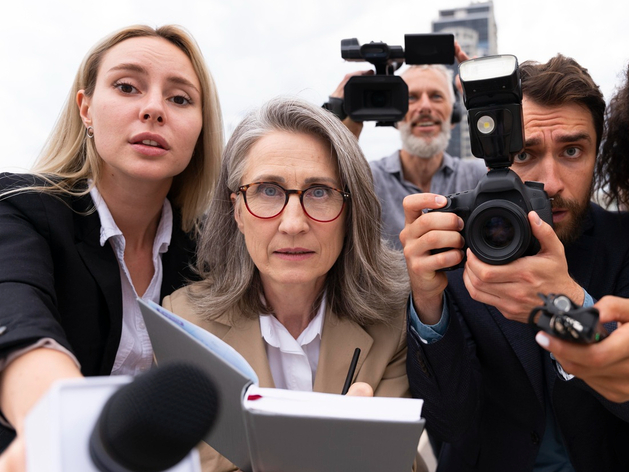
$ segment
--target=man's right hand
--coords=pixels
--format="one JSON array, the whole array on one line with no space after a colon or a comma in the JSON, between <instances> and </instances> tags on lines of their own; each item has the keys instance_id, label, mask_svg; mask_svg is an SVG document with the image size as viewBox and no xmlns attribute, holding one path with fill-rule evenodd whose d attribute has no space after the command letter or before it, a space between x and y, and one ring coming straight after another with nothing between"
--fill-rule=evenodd
<instances>
[{"instance_id":1,"label":"man's right hand","mask_svg":"<svg viewBox=\"0 0 629 472\"><path fill-rule=\"evenodd\" d=\"M433 326L440 320L443 307L443 292L447 285L447 275L441 270L459 264L463 258L464 239L459 232L463 229L463 221L457 214L446 212L432 212L424 213L424 210L442 208L448 202L444 196L427 193L408 195L403 202L405 217L405 226L400 235L411 283L414 307L422 323ZM453 248L448 251L433 253L434 249Z\"/></svg>"},{"instance_id":2,"label":"man's right hand","mask_svg":"<svg viewBox=\"0 0 629 472\"><path fill-rule=\"evenodd\" d=\"M352 77L356 76L360 76L373 75L375 71L371 70L362 70L346 74L335 90L330 96L336 98L344 99L344 88L347 83ZM348 116L342 121L345 125L356 137L358 139L362 131L363 126L363 122L357 122L353 120Z\"/></svg>"},{"instance_id":3,"label":"man's right hand","mask_svg":"<svg viewBox=\"0 0 629 472\"><path fill-rule=\"evenodd\" d=\"M362 71L357 71L346 74L335 90L330 96L337 98L344 99L344 88L347 83L352 77L357 76L361 76L374 75L374 70L360 70Z\"/></svg>"}]
</instances>

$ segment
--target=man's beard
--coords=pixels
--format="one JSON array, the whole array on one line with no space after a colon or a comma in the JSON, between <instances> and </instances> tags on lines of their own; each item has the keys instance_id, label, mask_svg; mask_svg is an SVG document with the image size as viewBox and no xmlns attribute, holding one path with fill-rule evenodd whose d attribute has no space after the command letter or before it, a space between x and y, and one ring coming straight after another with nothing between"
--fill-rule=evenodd
<instances>
[{"instance_id":1,"label":"man's beard","mask_svg":"<svg viewBox=\"0 0 629 472\"><path fill-rule=\"evenodd\" d=\"M581 231L588 209L591 192L586 195L583 201L579 202L575 200L567 200L558 195L554 196L551 203L553 208L561 208L568 211L569 221L562 222L554 229L560 241L565 245L572 243L580 237Z\"/></svg>"},{"instance_id":2,"label":"man's beard","mask_svg":"<svg viewBox=\"0 0 629 472\"><path fill-rule=\"evenodd\" d=\"M412 123L399 122L398 127L401 137L403 149L412 155L427 159L446 150L451 136L451 131L450 120L442 122L442 128L438 135L432 138L428 139L416 136L412 134Z\"/></svg>"}]
</instances>

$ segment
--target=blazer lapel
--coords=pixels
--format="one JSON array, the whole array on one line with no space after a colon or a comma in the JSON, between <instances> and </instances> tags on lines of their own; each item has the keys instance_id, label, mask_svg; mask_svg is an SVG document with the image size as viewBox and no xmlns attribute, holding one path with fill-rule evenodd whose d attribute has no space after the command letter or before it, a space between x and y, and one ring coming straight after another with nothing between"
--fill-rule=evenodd
<instances>
[{"instance_id":1,"label":"blazer lapel","mask_svg":"<svg viewBox=\"0 0 629 472\"><path fill-rule=\"evenodd\" d=\"M267 388L274 388L275 386L270 369L268 358L266 352L264 341L261 334L259 319L239 319L236 327L232 325L227 315L223 315L219 321L228 325L232 326L223 338L224 341L238 351L252 367L258 376L259 386Z\"/></svg>"},{"instance_id":2,"label":"blazer lapel","mask_svg":"<svg viewBox=\"0 0 629 472\"><path fill-rule=\"evenodd\" d=\"M523 367L535 392L537 398L542 406L544 405L544 367L541 349L534 340L534 330L532 326L505 318L499 310L492 306L485 305L486 309L491 313L491 315L508 341Z\"/></svg>"},{"instance_id":3,"label":"blazer lapel","mask_svg":"<svg viewBox=\"0 0 629 472\"><path fill-rule=\"evenodd\" d=\"M450 292L455 298L461 312L470 313L469 318L474 317L474 324L486 325L493 330L487 323L495 322L523 367L530 383L540 404L544 406L544 379L543 362L541 354L541 349L534 340L534 334L532 326L506 319L497 308L474 301L470 298L462 278L462 270L458 270L448 274L448 283Z\"/></svg>"},{"instance_id":4,"label":"blazer lapel","mask_svg":"<svg viewBox=\"0 0 629 472\"><path fill-rule=\"evenodd\" d=\"M373 341L372 337L361 327L353 321L340 318L328 309L325 315L319 359L313 390L317 392L334 393L340 394L344 384L355 349L360 347L361 351L356 370L358 374L371 348Z\"/></svg>"},{"instance_id":5,"label":"blazer lapel","mask_svg":"<svg viewBox=\"0 0 629 472\"><path fill-rule=\"evenodd\" d=\"M96 282L100 288L110 316L109 331L106 348L103 359L103 373L109 374L113 365L121 336L122 324L122 298L119 266L113 250L109 244L101 248L100 241L100 220L98 214L93 208L91 196L87 195L75 201L73 206L75 210L76 246L77 251ZM84 213L93 210L89 215Z\"/></svg>"},{"instance_id":6,"label":"blazer lapel","mask_svg":"<svg viewBox=\"0 0 629 472\"><path fill-rule=\"evenodd\" d=\"M598 272L592 269L598 267L597 261L606 260L603 256L599 254L599 248L609 244L609 241L596 241L596 238L590 234L589 230L593 225L591 216L588 212L584 226L584 233L580 236L578 240L570 244L565 247L565 253L570 273L573 279L583 287L591 287L592 276Z\"/></svg>"}]
</instances>

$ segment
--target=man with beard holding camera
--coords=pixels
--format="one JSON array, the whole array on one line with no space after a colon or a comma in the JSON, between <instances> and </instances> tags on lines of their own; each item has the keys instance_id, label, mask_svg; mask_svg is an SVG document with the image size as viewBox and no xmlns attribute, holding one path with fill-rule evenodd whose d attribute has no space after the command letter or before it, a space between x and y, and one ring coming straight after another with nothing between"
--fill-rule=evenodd
<instances>
[{"instance_id":1,"label":"man with beard holding camera","mask_svg":"<svg viewBox=\"0 0 629 472\"><path fill-rule=\"evenodd\" d=\"M421 192L430 192L445 195L474 188L487 169L481 160L455 158L445 152L450 140L455 99L452 72L443 65L411 65L401 76L409 88L409 107L406 116L396 126L400 132L402 148L391 155L370 163L374 179L374 186L382 206L383 237L396 248L401 249L399 235L404 226L405 220L402 202L406 196ZM345 84L352 76L369 74L374 71L362 71L346 75L332 95L332 99L342 99ZM348 117L339 116L357 138L362 130L362 123L355 122ZM455 42L455 56L460 62L469 58ZM456 111L456 120L460 120L460 112Z\"/></svg>"},{"instance_id":2,"label":"man with beard holding camera","mask_svg":"<svg viewBox=\"0 0 629 472\"><path fill-rule=\"evenodd\" d=\"M442 208L447 202L443 196L425 193L407 197L404 201L406 226L400 235L412 283L412 301L409 320L407 368L413 396L425 399L424 414L429 432L444 443L438 458L438 471L628 471L629 457L624 450L629 441L629 403L615 403L604 398L583 381L568 374L535 341L536 330L527 323L530 311L541 303L538 293L568 295L577 305L590 306L603 295L629 296L629 215L608 212L590 202L594 167L602 135L605 105L602 94L585 69L572 60L558 55L545 64L527 62L520 66L525 141L524 150L516 156L512 168L523 181L541 181L552 202L553 228L532 211L527 215L531 230L541 247L537 254L520 258L501 266L483 263L468 249L463 270L442 271L463 261L463 221L456 213L423 211Z\"/></svg>"}]
</instances>

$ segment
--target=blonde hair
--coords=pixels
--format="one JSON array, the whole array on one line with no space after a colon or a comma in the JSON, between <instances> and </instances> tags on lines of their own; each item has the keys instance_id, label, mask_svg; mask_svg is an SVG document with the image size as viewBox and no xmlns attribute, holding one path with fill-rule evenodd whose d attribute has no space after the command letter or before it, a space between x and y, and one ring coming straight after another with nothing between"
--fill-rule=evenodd
<instances>
[{"instance_id":1,"label":"blonde hair","mask_svg":"<svg viewBox=\"0 0 629 472\"><path fill-rule=\"evenodd\" d=\"M97 186L102 169L102 162L92 139L86 139L86 131L75 100L78 92L83 89L88 97L93 94L100 65L105 54L113 47L125 40L138 37L154 37L166 39L183 51L190 60L201 85L203 127L190 162L185 170L174 178L169 194L170 201L181 212L183 229L188 232L195 227L208 205L220 166L220 157L223 145L223 128L219 100L214 82L206 66L201 52L196 42L183 28L173 25L167 25L157 28L141 25L134 25L120 30L108 36L94 46L84 59L77 73L65 106L39 157L32 170L51 185L29 189L78 195L88 194L90 188L78 190L77 183L89 179Z\"/></svg>"}]
</instances>

